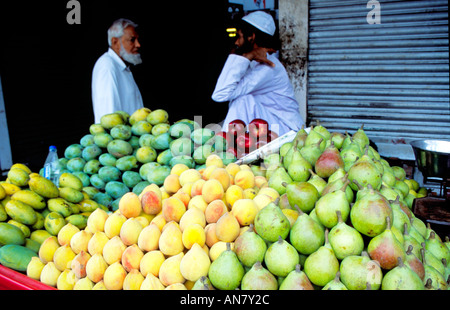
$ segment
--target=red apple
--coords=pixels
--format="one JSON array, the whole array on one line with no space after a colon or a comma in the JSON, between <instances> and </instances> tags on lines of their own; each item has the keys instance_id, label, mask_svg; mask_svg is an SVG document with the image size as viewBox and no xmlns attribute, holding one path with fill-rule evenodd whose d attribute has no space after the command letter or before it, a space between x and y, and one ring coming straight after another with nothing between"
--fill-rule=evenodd
<instances>
[{"instance_id":1,"label":"red apple","mask_svg":"<svg viewBox=\"0 0 450 310\"><path fill-rule=\"evenodd\" d=\"M237 149L239 150L243 150L246 152L250 152L254 150L255 150L256 139L249 134L249 132L246 132L242 133L236 137L236 141Z\"/></svg>"},{"instance_id":2,"label":"red apple","mask_svg":"<svg viewBox=\"0 0 450 310\"><path fill-rule=\"evenodd\" d=\"M227 148L226 152L232 154L237 158L237 150L235 146L231 146Z\"/></svg>"},{"instance_id":3,"label":"red apple","mask_svg":"<svg viewBox=\"0 0 450 310\"><path fill-rule=\"evenodd\" d=\"M263 137L267 135L269 129L269 125L267 121L263 119L257 118L258 119L254 119L249 123L248 128L250 135L256 138Z\"/></svg>"},{"instance_id":4,"label":"red apple","mask_svg":"<svg viewBox=\"0 0 450 310\"><path fill-rule=\"evenodd\" d=\"M268 137L267 142L270 142L278 138L278 134L275 132L271 130L269 130L268 133Z\"/></svg>"},{"instance_id":5,"label":"red apple","mask_svg":"<svg viewBox=\"0 0 450 310\"><path fill-rule=\"evenodd\" d=\"M234 137L231 133L223 131L216 133L216 136L219 136L225 139L227 143L227 145L234 144Z\"/></svg>"},{"instance_id":6,"label":"red apple","mask_svg":"<svg viewBox=\"0 0 450 310\"><path fill-rule=\"evenodd\" d=\"M245 132L246 126L245 122L244 121L239 119L235 119L228 124L228 132L233 135L236 136L241 133Z\"/></svg>"},{"instance_id":7,"label":"red apple","mask_svg":"<svg viewBox=\"0 0 450 310\"><path fill-rule=\"evenodd\" d=\"M269 143L265 140L258 140L256 143L256 149L258 149L267 144Z\"/></svg>"}]
</instances>

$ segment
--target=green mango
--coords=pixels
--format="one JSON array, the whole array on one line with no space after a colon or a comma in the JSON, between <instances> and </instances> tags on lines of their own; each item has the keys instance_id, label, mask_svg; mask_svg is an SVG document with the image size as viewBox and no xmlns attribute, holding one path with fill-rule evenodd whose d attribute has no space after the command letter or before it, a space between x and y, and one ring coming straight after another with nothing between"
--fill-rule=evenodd
<instances>
[{"instance_id":1,"label":"green mango","mask_svg":"<svg viewBox=\"0 0 450 310\"><path fill-rule=\"evenodd\" d=\"M171 142L170 147L171 152L173 156L177 156L186 155L191 156L194 150L194 142L188 137L182 137L176 139Z\"/></svg>"},{"instance_id":2,"label":"green mango","mask_svg":"<svg viewBox=\"0 0 450 310\"><path fill-rule=\"evenodd\" d=\"M172 153L170 149L166 149L158 154L157 158L157 162L162 165L169 165L170 161L173 157Z\"/></svg>"},{"instance_id":3,"label":"green mango","mask_svg":"<svg viewBox=\"0 0 450 310\"><path fill-rule=\"evenodd\" d=\"M11 199L6 203L5 208L6 212L9 216L11 218L16 221L26 225L33 225L37 220L37 216L35 210L29 205L20 201Z\"/></svg>"},{"instance_id":4,"label":"green mango","mask_svg":"<svg viewBox=\"0 0 450 310\"><path fill-rule=\"evenodd\" d=\"M23 245L25 242L25 236L22 230L18 227L9 223L1 222L0 223L0 246L3 246L8 244L12 244Z\"/></svg>"},{"instance_id":5,"label":"green mango","mask_svg":"<svg viewBox=\"0 0 450 310\"><path fill-rule=\"evenodd\" d=\"M0 264L4 265L4 266L14 270L22 272L26 272L29 263L34 256L38 256L36 252L24 246L20 245L16 245L10 244L12 245L6 245L0 248Z\"/></svg>"},{"instance_id":6,"label":"green mango","mask_svg":"<svg viewBox=\"0 0 450 310\"><path fill-rule=\"evenodd\" d=\"M58 212L49 212L45 218L44 222L44 226L45 230L49 232L52 236L57 236L62 227L66 225L66 222L63 216Z\"/></svg>"},{"instance_id":7,"label":"green mango","mask_svg":"<svg viewBox=\"0 0 450 310\"><path fill-rule=\"evenodd\" d=\"M94 144L94 135L90 134L85 134L80 140L80 144L84 147L86 147Z\"/></svg>"},{"instance_id":8,"label":"green mango","mask_svg":"<svg viewBox=\"0 0 450 310\"><path fill-rule=\"evenodd\" d=\"M89 128L89 133L95 136L96 135L100 133L102 133L106 132L105 128L102 127L101 124L91 124Z\"/></svg>"},{"instance_id":9,"label":"green mango","mask_svg":"<svg viewBox=\"0 0 450 310\"><path fill-rule=\"evenodd\" d=\"M123 117L120 113L109 113L111 114L106 114L101 117L100 121L100 125L104 128L110 130L114 127L121 124L125 124L125 121Z\"/></svg>"},{"instance_id":10,"label":"green mango","mask_svg":"<svg viewBox=\"0 0 450 310\"><path fill-rule=\"evenodd\" d=\"M79 171L83 171L84 167L86 163L86 160L81 157L77 157L70 159L67 163L67 169L71 172Z\"/></svg>"},{"instance_id":11,"label":"green mango","mask_svg":"<svg viewBox=\"0 0 450 310\"><path fill-rule=\"evenodd\" d=\"M110 134L113 138L114 139L127 140L131 138L132 132L131 127L128 125L124 124L120 124L115 126L110 130Z\"/></svg>"},{"instance_id":12,"label":"green mango","mask_svg":"<svg viewBox=\"0 0 450 310\"><path fill-rule=\"evenodd\" d=\"M161 123L154 125L151 132L154 136L160 135L160 134L168 132L170 128L170 125L166 123Z\"/></svg>"},{"instance_id":13,"label":"green mango","mask_svg":"<svg viewBox=\"0 0 450 310\"><path fill-rule=\"evenodd\" d=\"M113 199L109 194L101 192L98 193L93 196L93 200L97 202L99 204L103 205L107 207L111 206Z\"/></svg>"},{"instance_id":14,"label":"green mango","mask_svg":"<svg viewBox=\"0 0 450 310\"><path fill-rule=\"evenodd\" d=\"M126 193L130 191L128 187L123 183L118 181L111 181L107 183L105 187L105 192L111 196L112 198L117 199L121 197Z\"/></svg>"},{"instance_id":15,"label":"green mango","mask_svg":"<svg viewBox=\"0 0 450 310\"><path fill-rule=\"evenodd\" d=\"M79 171L71 173L81 180L83 187L91 185L90 184L90 178L88 174L84 172ZM93 174L98 172L98 169L97 172L91 173Z\"/></svg>"},{"instance_id":16,"label":"green mango","mask_svg":"<svg viewBox=\"0 0 450 310\"><path fill-rule=\"evenodd\" d=\"M191 138L194 142L194 143L198 145L202 145L204 144L214 136L214 132L211 129L207 128L196 128L191 134Z\"/></svg>"},{"instance_id":17,"label":"green mango","mask_svg":"<svg viewBox=\"0 0 450 310\"><path fill-rule=\"evenodd\" d=\"M163 185L165 178L169 175L171 171L171 166L161 165L156 167L155 167L147 174L147 178L148 182L153 183L159 186Z\"/></svg>"},{"instance_id":18,"label":"green mango","mask_svg":"<svg viewBox=\"0 0 450 310\"><path fill-rule=\"evenodd\" d=\"M206 145L203 145L197 146L193 153L192 157L196 163L200 165L205 164L207 157L213 153L214 151L214 149L212 145L204 144Z\"/></svg>"},{"instance_id":19,"label":"green mango","mask_svg":"<svg viewBox=\"0 0 450 310\"><path fill-rule=\"evenodd\" d=\"M145 120L140 120L132 125L131 130L134 135L140 136L151 133L152 127L153 127L150 123Z\"/></svg>"},{"instance_id":20,"label":"green mango","mask_svg":"<svg viewBox=\"0 0 450 310\"><path fill-rule=\"evenodd\" d=\"M147 174L148 176L149 171L156 167L162 165L156 162L148 162L150 163L143 164L139 169L139 173L142 179L145 180L147 179Z\"/></svg>"},{"instance_id":21,"label":"green mango","mask_svg":"<svg viewBox=\"0 0 450 310\"><path fill-rule=\"evenodd\" d=\"M143 147L139 147L136 151L135 156L138 161L143 164L150 162L152 162L156 159L158 155L155 149L154 149L150 146L141 146Z\"/></svg>"},{"instance_id":22,"label":"green mango","mask_svg":"<svg viewBox=\"0 0 450 310\"><path fill-rule=\"evenodd\" d=\"M184 164L190 168L194 168L196 164L194 160L191 156L183 155L179 156L176 156L171 159L169 163L169 166L173 167L175 165L179 163Z\"/></svg>"},{"instance_id":23,"label":"green mango","mask_svg":"<svg viewBox=\"0 0 450 310\"><path fill-rule=\"evenodd\" d=\"M12 168L8 171L7 175L9 182L17 186L22 187L27 185L30 178L28 172L22 169L18 168Z\"/></svg>"},{"instance_id":24,"label":"green mango","mask_svg":"<svg viewBox=\"0 0 450 310\"><path fill-rule=\"evenodd\" d=\"M100 174L93 174L90 178L90 182L93 187L97 189L103 190L105 188L106 182L101 179L99 175Z\"/></svg>"},{"instance_id":25,"label":"green mango","mask_svg":"<svg viewBox=\"0 0 450 310\"><path fill-rule=\"evenodd\" d=\"M85 147L82 152L82 158L87 161L89 161L93 159L95 159L100 155L102 154L102 151L100 147L94 144Z\"/></svg>"},{"instance_id":26,"label":"green mango","mask_svg":"<svg viewBox=\"0 0 450 310\"><path fill-rule=\"evenodd\" d=\"M125 171L122 175L122 182L129 188L134 188L138 183L142 181L142 179L139 173L135 171Z\"/></svg>"},{"instance_id":27,"label":"green mango","mask_svg":"<svg viewBox=\"0 0 450 310\"><path fill-rule=\"evenodd\" d=\"M15 193L11 196L11 199L17 200L27 204L28 205L30 205L33 209L38 210L44 209L46 206L46 200L40 195L31 190L27 189L23 189Z\"/></svg>"},{"instance_id":28,"label":"green mango","mask_svg":"<svg viewBox=\"0 0 450 310\"><path fill-rule=\"evenodd\" d=\"M116 167L121 171L127 171L137 168L137 160L135 156L131 155L126 155L128 156L124 156L118 159L116 163Z\"/></svg>"},{"instance_id":29,"label":"green mango","mask_svg":"<svg viewBox=\"0 0 450 310\"><path fill-rule=\"evenodd\" d=\"M147 181L141 181L132 188L132 192L136 194L136 195L140 195L144 189L146 187L151 184Z\"/></svg>"},{"instance_id":30,"label":"green mango","mask_svg":"<svg viewBox=\"0 0 450 310\"><path fill-rule=\"evenodd\" d=\"M98 159L101 165L106 166L115 166L116 164L117 158L112 155L108 153L104 153L100 155Z\"/></svg>"},{"instance_id":31,"label":"green mango","mask_svg":"<svg viewBox=\"0 0 450 310\"><path fill-rule=\"evenodd\" d=\"M173 139L172 138L168 132L166 132L159 135L154 137L154 138L151 142L151 146L156 150L164 150L169 148L171 143Z\"/></svg>"},{"instance_id":32,"label":"green mango","mask_svg":"<svg viewBox=\"0 0 450 310\"><path fill-rule=\"evenodd\" d=\"M48 200L47 205L48 203L48 209L52 212L56 212L60 214L64 217L66 217L72 214L72 209L68 202L63 198L59 197L57 198L53 198ZM82 199L78 202L80 202L84 199ZM74 189L68 188L69 189L73 190ZM79 193L82 195L81 191Z\"/></svg>"},{"instance_id":33,"label":"green mango","mask_svg":"<svg viewBox=\"0 0 450 310\"><path fill-rule=\"evenodd\" d=\"M152 144L152 142L155 137L155 136L149 133L148 134L144 134L139 137L139 145L142 147L147 146L151 146Z\"/></svg>"},{"instance_id":34,"label":"green mango","mask_svg":"<svg viewBox=\"0 0 450 310\"><path fill-rule=\"evenodd\" d=\"M87 223L88 217L82 214L73 214L65 218L66 222L71 224L79 228L80 229L85 229L87 225Z\"/></svg>"},{"instance_id":35,"label":"green mango","mask_svg":"<svg viewBox=\"0 0 450 310\"><path fill-rule=\"evenodd\" d=\"M108 153L109 153L117 158L120 158L124 156L129 155L133 153L133 149L132 145L128 142L123 140L117 139L114 140L108 143L107 148Z\"/></svg>"},{"instance_id":36,"label":"green mango","mask_svg":"<svg viewBox=\"0 0 450 310\"><path fill-rule=\"evenodd\" d=\"M94 135L94 143L101 148L106 148L109 143L114 140L112 136L108 133L107 132L104 132Z\"/></svg>"},{"instance_id":37,"label":"green mango","mask_svg":"<svg viewBox=\"0 0 450 310\"><path fill-rule=\"evenodd\" d=\"M122 174L122 173L119 168L110 166L104 166L100 168L98 174L99 178L106 183L110 182L111 181L116 181L120 179Z\"/></svg>"},{"instance_id":38,"label":"green mango","mask_svg":"<svg viewBox=\"0 0 450 310\"><path fill-rule=\"evenodd\" d=\"M181 121L172 125L169 129L169 133L172 137L176 139L181 138L190 138L192 133L194 129L194 126L187 122Z\"/></svg>"},{"instance_id":39,"label":"green mango","mask_svg":"<svg viewBox=\"0 0 450 310\"><path fill-rule=\"evenodd\" d=\"M83 148L84 147L80 144L72 144L67 147L64 152L64 157L68 159L76 158L77 157L81 157Z\"/></svg>"}]
</instances>

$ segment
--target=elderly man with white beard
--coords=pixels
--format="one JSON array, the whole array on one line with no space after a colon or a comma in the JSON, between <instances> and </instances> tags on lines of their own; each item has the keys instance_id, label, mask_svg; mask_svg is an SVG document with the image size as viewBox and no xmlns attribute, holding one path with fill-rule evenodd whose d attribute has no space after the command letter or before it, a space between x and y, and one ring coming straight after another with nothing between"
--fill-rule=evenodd
<instances>
[{"instance_id":1,"label":"elderly man with white beard","mask_svg":"<svg viewBox=\"0 0 450 310\"><path fill-rule=\"evenodd\" d=\"M96 62L92 74L92 99L95 123L100 123L101 116L118 111L124 111L130 114L143 107L143 102L141 94L130 69L130 65L137 65L143 62L139 53L140 44L136 30L137 25L128 19L117 19L107 31L109 48Z\"/></svg>"}]
</instances>

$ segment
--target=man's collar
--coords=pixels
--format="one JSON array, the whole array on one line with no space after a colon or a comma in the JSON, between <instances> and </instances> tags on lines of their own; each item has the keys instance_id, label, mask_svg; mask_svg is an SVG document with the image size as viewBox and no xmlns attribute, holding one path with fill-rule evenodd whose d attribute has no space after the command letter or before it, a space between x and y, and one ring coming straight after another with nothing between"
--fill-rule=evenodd
<instances>
[{"instance_id":1,"label":"man's collar","mask_svg":"<svg viewBox=\"0 0 450 310\"><path fill-rule=\"evenodd\" d=\"M121 59L121 57L110 47L109 46L108 53L120 66L123 70L125 70L129 71L130 70L129 66Z\"/></svg>"}]
</instances>

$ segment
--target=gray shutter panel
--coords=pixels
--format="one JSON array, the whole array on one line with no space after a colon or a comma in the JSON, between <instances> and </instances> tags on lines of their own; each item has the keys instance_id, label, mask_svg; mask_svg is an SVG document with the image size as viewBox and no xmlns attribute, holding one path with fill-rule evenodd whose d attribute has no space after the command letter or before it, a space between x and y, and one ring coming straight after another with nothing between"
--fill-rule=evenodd
<instances>
[{"instance_id":1,"label":"gray shutter panel","mask_svg":"<svg viewBox=\"0 0 450 310\"><path fill-rule=\"evenodd\" d=\"M381 24L369 24L365 18L372 8L366 8L367 0L310 0L308 74L308 122L313 125L318 121L331 131L336 131L354 133L363 123L365 131L371 140L384 142L399 141L409 142L416 139L450 139L448 8L447 1L436 0L430 1L380 1Z\"/></svg>"}]
</instances>

